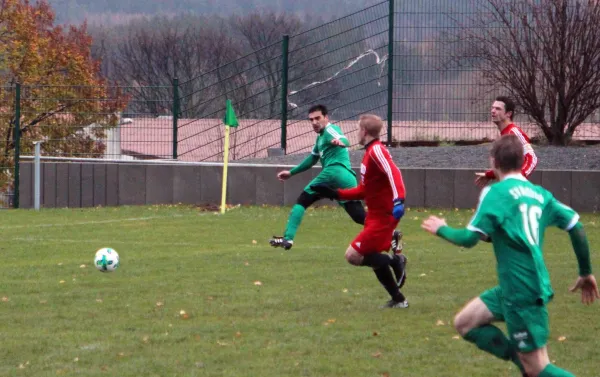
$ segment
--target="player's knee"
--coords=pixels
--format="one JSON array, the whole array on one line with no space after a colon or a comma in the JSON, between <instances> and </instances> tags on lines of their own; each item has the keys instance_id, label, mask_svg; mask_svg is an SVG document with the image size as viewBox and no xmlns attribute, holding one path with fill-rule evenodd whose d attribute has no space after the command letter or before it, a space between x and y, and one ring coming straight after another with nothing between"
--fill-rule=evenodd
<instances>
[{"instance_id":1,"label":"player's knee","mask_svg":"<svg viewBox=\"0 0 600 377\"><path fill-rule=\"evenodd\" d=\"M541 348L527 353L518 353L518 355L524 370L528 377L538 377L541 372L545 369L550 362L545 348Z\"/></svg>"},{"instance_id":2,"label":"player's knee","mask_svg":"<svg viewBox=\"0 0 600 377\"><path fill-rule=\"evenodd\" d=\"M316 195L303 191L299 196L296 203L301 206L305 208L305 209L309 207L315 202L319 199Z\"/></svg>"},{"instance_id":3,"label":"player's knee","mask_svg":"<svg viewBox=\"0 0 600 377\"><path fill-rule=\"evenodd\" d=\"M461 311L455 315L453 323L456 330L459 334L463 337L473 328L469 315L463 311Z\"/></svg>"},{"instance_id":4,"label":"player's knee","mask_svg":"<svg viewBox=\"0 0 600 377\"><path fill-rule=\"evenodd\" d=\"M362 264L363 256L356 251L353 247L349 247L346 251L345 255L345 259L351 264L355 266L361 266Z\"/></svg>"}]
</instances>

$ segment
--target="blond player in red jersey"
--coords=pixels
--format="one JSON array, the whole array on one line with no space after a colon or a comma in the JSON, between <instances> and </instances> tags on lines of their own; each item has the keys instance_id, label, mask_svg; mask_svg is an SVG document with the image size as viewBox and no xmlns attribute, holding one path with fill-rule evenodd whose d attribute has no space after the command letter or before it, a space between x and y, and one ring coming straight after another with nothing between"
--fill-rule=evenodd
<instances>
[{"instance_id":1,"label":"blond player in red jersey","mask_svg":"<svg viewBox=\"0 0 600 377\"><path fill-rule=\"evenodd\" d=\"M364 228L351 243L346 251L345 258L351 264L357 266L367 266L372 268L379 281L390 295L391 299L383 306L387 308L408 308L408 302L399 289L403 286L406 278L405 270L406 258L403 254L388 254L384 252L391 249L391 241L389 236L397 226L404 213L405 188L401 172L393 161L389 152L381 142L379 138L383 125L382 119L375 115L367 114L361 116L359 122L359 143L365 147L365 153L361 165L361 177L358 187L347 189L335 189L325 184L313 184L310 188L324 197L336 200L364 200L368 208Z\"/></svg>"},{"instance_id":2,"label":"blond player in red jersey","mask_svg":"<svg viewBox=\"0 0 600 377\"><path fill-rule=\"evenodd\" d=\"M515 110L515 103L509 97L503 96L498 96L492 104L491 113L491 117L500 132L501 136L512 134L516 135L523 145L524 151L524 160L521 170L521 174L527 179L534 170L537 164L537 157L531 145L528 136L517 126L513 122L513 118ZM484 173L476 173L477 177L475 182L478 187L483 187L492 181L497 179L493 170L489 170Z\"/></svg>"}]
</instances>

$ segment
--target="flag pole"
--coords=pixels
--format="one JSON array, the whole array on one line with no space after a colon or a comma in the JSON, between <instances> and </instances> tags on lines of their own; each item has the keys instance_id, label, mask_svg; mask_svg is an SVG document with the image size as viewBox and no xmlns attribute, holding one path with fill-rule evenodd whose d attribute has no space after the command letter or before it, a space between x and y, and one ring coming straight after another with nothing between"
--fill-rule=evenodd
<instances>
[{"instance_id":1,"label":"flag pole","mask_svg":"<svg viewBox=\"0 0 600 377\"><path fill-rule=\"evenodd\" d=\"M229 152L229 143L230 127L226 125L225 130L224 153L223 177L222 186L221 210L221 214L225 214L226 204L227 180Z\"/></svg>"}]
</instances>

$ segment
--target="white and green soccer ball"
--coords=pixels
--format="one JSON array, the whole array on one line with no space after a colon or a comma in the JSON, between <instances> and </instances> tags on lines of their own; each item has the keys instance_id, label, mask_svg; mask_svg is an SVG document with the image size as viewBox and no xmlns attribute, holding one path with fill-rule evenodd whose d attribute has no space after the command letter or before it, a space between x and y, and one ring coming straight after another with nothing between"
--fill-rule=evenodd
<instances>
[{"instance_id":1,"label":"white and green soccer ball","mask_svg":"<svg viewBox=\"0 0 600 377\"><path fill-rule=\"evenodd\" d=\"M119 266L119 255L114 249L110 248L101 248L96 252L94 260L94 264L97 269L102 272L112 272L116 270Z\"/></svg>"}]
</instances>

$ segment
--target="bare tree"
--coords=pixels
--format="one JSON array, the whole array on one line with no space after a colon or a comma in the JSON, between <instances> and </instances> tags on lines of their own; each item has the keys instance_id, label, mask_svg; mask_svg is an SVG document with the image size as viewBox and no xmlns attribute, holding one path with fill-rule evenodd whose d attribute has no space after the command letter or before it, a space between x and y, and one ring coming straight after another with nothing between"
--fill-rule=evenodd
<instances>
[{"instance_id":1,"label":"bare tree","mask_svg":"<svg viewBox=\"0 0 600 377\"><path fill-rule=\"evenodd\" d=\"M459 31L453 38L451 55L454 63L475 67L481 70L486 84L504 89L515 98L526 115L536 123L552 145L568 145L576 129L581 124L600 107L600 18L600 2L593 0L481 0L472 6L476 11L466 20L458 21Z\"/></svg>"},{"instance_id":2,"label":"bare tree","mask_svg":"<svg viewBox=\"0 0 600 377\"><path fill-rule=\"evenodd\" d=\"M281 71L282 67L282 47L281 42L284 35L292 35L298 33L304 24L297 16L285 13L265 12L256 11L244 16L235 16L230 19L232 26L243 38L249 50L254 52L247 57L255 64L255 74L263 80L262 90L268 94L268 111L265 115L271 117L278 113L280 104L277 99L280 95L282 75Z\"/></svg>"}]
</instances>

